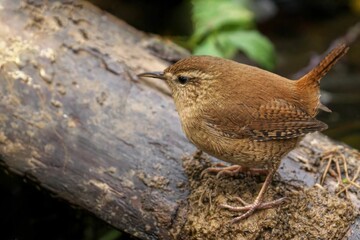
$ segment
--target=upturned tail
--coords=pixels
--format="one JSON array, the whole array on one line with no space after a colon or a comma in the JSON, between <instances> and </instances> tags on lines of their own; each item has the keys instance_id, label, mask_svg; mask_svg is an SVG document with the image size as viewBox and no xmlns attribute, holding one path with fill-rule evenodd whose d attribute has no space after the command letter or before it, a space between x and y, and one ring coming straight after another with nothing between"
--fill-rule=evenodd
<instances>
[{"instance_id":1,"label":"upturned tail","mask_svg":"<svg viewBox=\"0 0 360 240\"><path fill-rule=\"evenodd\" d=\"M335 64L338 60L346 54L349 48L345 43L341 43L332 50L330 52L319 64L308 73L301 78L296 82L297 87L302 96L308 103L309 108L307 112L313 116L317 115L318 109L320 109L327 111L331 111L319 102L320 92L319 83L322 78Z\"/></svg>"}]
</instances>

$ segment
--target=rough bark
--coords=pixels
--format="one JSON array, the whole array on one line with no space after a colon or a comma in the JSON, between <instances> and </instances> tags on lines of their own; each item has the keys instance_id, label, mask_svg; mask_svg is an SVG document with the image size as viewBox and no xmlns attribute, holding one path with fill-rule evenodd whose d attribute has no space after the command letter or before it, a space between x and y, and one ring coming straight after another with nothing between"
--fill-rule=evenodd
<instances>
[{"instance_id":1,"label":"rough bark","mask_svg":"<svg viewBox=\"0 0 360 240\"><path fill-rule=\"evenodd\" d=\"M187 54L175 46L167 45L156 38L142 34L119 20L85 2L79 1L35 1L1 0L0 5L0 45L2 49L0 56L0 162L6 169L29 178L68 202L84 208L115 227L143 239L189 238L193 236L213 238L200 231L193 232L197 226L191 226L192 203L189 197L195 192L192 180L205 165L202 158L192 157L192 161L182 160L182 156L191 154L195 149L184 136L169 92L164 84L155 80L138 80L136 73L151 70L162 70L167 64ZM317 183L320 173L316 164L323 152L336 145L321 135L316 134L306 137L300 148L290 154L280 169L281 182L297 182L297 188L310 187ZM355 214L346 215L346 225L339 226L335 236L343 236ZM314 165L312 169L303 168L303 159L311 159L304 166ZM360 236L353 224L355 231L347 233L353 236ZM233 180L226 178L220 181L230 184ZM359 192L354 198L353 203L358 204ZM240 237L233 232L227 238Z\"/></svg>"}]
</instances>

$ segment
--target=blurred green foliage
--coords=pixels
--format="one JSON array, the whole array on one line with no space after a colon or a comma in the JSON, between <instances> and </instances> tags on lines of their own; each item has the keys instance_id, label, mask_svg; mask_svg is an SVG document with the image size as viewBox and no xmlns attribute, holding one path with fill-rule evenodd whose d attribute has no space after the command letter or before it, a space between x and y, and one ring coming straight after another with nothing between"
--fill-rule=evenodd
<instances>
[{"instance_id":1,"label":"blurred green foliage","mask_svg":"<svg viewBox=\"0 0 360 240\"><path fill-rule=\"evenodd\" d=\"M114 229L112 230L110 230L99 239L100 240L115 240L120 239L121 235L121 232L118 231Z\"/></svg>"},{"instance_id":2,"label":"blurred green foliage","mask_svg":"<svg viewBox=\"0 0 360 240\"><path fill-rule=\"evenodd\" d=\"M193 51L193 55L210 55L228 58L232 58L239 50L243 52L250 58L266 69L273 69L275 65L275 52L272 43L255 28L255 20L254 15L250 9L248 0L192 0L193 8L192 18L194 26L194 31L189 40L188 45Z\"/></svg>"}]
</instances>

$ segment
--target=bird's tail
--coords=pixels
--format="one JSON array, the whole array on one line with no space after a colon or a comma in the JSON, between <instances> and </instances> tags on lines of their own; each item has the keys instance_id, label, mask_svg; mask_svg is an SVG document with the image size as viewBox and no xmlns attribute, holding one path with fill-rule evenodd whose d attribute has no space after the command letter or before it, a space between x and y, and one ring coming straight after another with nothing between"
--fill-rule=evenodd
<instances>
[{"instance_id":1,"label":"bird's tail","mask_svg":"<svg viewBox=\"0 0 360 240\"><path fill-rule=\"evenodd\" d=\"M345 43L341 43L332 50L330 52L319 64L308 73L301 78L296 82L297 87L299 91L307 101L309 106L309 113L315 116L319 108L325 110L325 111L329 110L319 102L319 92L320 90L319 85L320 81L325 74L329 71L340 58L346 54L349 48Z\"/></svg>"}]
</instances>

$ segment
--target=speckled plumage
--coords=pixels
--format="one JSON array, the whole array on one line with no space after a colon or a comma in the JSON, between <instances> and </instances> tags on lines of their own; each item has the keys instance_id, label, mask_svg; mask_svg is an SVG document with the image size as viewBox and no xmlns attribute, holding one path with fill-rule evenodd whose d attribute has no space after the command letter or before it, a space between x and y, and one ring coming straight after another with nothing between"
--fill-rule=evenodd
<instances>
[{"instance_id":1,"label":"speckled plumage","mask_svg":"<svg viewBox=\"0 0 360 240\"><path fill-rule=\"evenodd\" d=\"M291 80L258 68L242 64L229 60L207 56L195 56L183 59L167 68L158 76L148 72L139 76L163 78L171 88L173 97L181 120L183 130L190 141L200 149L222 160L248 168L261 168L268 169L270 173L258 197L245 217L261 205L262 197L271 178L278 167L282 157L294 148L301 137L308 133L327 129L327 124L315 119L319 109L327 109L319 101L320 94L319 81L343 55L347 52L348 48L345 44L340 44L325 57L313 70L297 81Z\"/></svg>"},{"instance_id":2,"label":"speckled plumage","mask_svg":"<svg viewBox=\"0 0 360 240\"><path fill-rule=\"evenodd\" d=\"M181 60L164 71L164 75L172 90L176 106L179 113L184 131L189 139L200 149L222 160L247 167L267 168L271 166L277 166L282 156L295 147L299 137L311 132L323 130L327 128L326 124L315 119L319 106L319 80L348 49L344 44L334 50L313 70L298 81L290 80L258 68L219 58L206 56L196 56ZM189 78L189 82L183 85L176 82L176 76L185 76Z\"/></svg>"}]
</instances>

